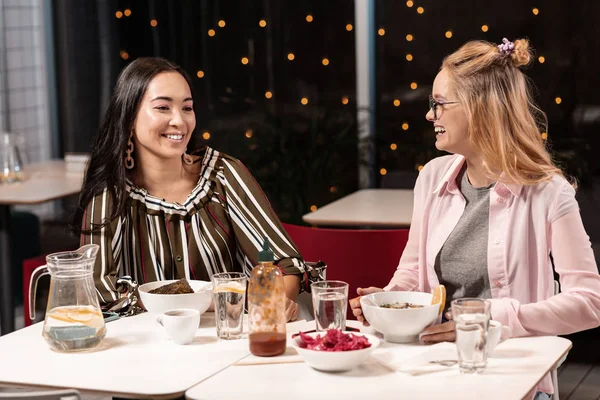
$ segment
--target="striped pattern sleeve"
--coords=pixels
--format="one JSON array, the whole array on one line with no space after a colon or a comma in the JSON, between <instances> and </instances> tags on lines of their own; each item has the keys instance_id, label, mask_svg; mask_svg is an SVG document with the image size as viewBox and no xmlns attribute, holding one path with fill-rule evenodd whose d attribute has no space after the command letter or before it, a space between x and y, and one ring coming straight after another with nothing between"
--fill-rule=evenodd
<instances>
[{"instance_id":1,"label":"striped pattern sleeve","mask_svg":"<svg viewBox=\"0 0 600 400\"><path fill-rule=\"evenodd\" d=\"M238 249L237 259L241 262L244 270L248 273L257 262L258 251L262 248L264 237L268 237L275 256L275 262L285 275L301 275L302 289L308 289L311 280L319 279L318 273L305 265L300 254L292 240L284 229L266 197L252 175L240 161L228 156L223 156L223 167L222 172L226 205L232 224Z\"/></svg>"},{"instance_id":2,"label":"striped pattern sleeve","mask_svg":"<svg viewBox=\"0 0 600 400\"><path fill-rule=\"evenodd\" d=\"M106 188L102 193L96 195L88 205L84 214L82 221L82 228L81 245L92 244L96 244L100 247L95 262L93 275L96 289L102 305L117 299L119 295L115 288L116 281L119 271L119 267L114 261L120 259L119 253L121 252L122 244L120 230L121 222L121 218L116 219L104 227L99 226L107 217L110 213L112 200ZM92 233L84 233L87 231Z\"/></svg>"}]
</instances>

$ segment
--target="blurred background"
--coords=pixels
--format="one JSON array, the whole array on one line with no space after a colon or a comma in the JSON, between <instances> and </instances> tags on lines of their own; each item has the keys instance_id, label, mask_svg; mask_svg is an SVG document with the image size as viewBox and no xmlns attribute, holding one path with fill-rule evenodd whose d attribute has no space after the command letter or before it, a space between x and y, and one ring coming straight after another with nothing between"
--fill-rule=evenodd
<instances>
[{"instance_id":1,"label":"blurred background","mask_svg":"<svg viewBox=\"0 0 600 400\"><path fill-rule=\"evenodd\" d=\"M424 117L431 85L443 57L471 38L500 42L502 38L529 38L535 50L535 62L525 71L537 88L536 99L549 116L549 130L540 134L551 144L555 157L569 174L577 178L582 192L592 188L600 170L600 162L594 151L600 119L599 83L600 57L599 27L600 3L595 1L539 0L507 0L495 6L479 0L457 2L377 0L358 5L349 0L289 2L273 0L138 0L3 0L0 48L1 129L22 134L26 138L22 151L29 162L61 157L70 152L88 152L119 71L136 57L162 56L181 64L193 78L198 121L196 139L242 160L254 174L283 220L300 224L302 215L362 187L401 186L407 178L410 188L419 168L436 155L433 130ZM33 211L50 220L68 209L50 203ZM368 93L363 100L357 98L357 82L368 84ZM361 18L365 21L359 33L356 25ZM357 10L368 15L355 15Z\"/></svg>"}]
</instances>

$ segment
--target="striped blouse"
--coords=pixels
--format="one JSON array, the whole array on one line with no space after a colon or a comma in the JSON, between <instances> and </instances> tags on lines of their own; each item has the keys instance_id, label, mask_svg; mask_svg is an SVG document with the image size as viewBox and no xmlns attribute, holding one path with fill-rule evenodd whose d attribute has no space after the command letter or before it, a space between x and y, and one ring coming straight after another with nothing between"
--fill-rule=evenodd
<instances>
[{"instance_id":1,"label":"striped blouse","mask_svg":"<svg viewBox=\"0 0 600 400\"><path fill-rule=\"evenodd\" d=\"M82 224L84 230L89 231L96 225L94 233L81 235L82 244L98 244L100 248L95 264L94 277L96 288L103 303L118 299L115 285L117 278L127 275L133 277L139 284L157 280L180 279L209 280L214 273L235 271L250 274L251 270L257 263L257 255L262 246L263 238L268 237L278 265L285 274L301 275L303 289L308 290L310 282L320 279L318 272L304 263L296 247L284 229L261 189L250 173L240 161L230 156L207 147L203 151L199 182L183 204L169 202L153 196L127 180L128 201L125 213L100 229L96 228L110 212L112 200L106 189L91 201L84 214Z\"/></svg>"}]
</instances>

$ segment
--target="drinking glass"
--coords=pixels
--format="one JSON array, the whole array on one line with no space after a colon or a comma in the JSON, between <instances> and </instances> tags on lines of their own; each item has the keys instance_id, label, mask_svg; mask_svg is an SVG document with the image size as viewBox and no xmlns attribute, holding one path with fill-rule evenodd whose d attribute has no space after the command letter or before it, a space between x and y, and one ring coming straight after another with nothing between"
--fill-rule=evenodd
<instances>
[{"instance_id":1,"label":"drinking glass","mask_svg":"<svg viewBox=\"0 0 600 400\"><path fill-rule=\"evenodd\" d=\"M212 278L213 286L213 293L215 313L217 336L222 339L241 339L243 332L243 320L246 291L247 278L244 273L230 272L213 274Z\"/></svg>"},{"instance_id":2,"label":"drinking glass","mask_svg":"<svg viewBox=\"0 0 600 400\"><path fill-rule=\"evenodd\" d=\"M346 324L346 314L348 299L348 283L342 281L328 280L312 283L311 286L312 298L317 331L325 331L329 329L334 329L345 330Z\"/></svg>"},{"instance_id":3,"label":"drinking glass","mask_svg":"<svg viewBox=\"0 0 600 400\"><path fill-rule=\"evenodd\" d=\"M483 372L487 364L487 355L486 348L487 334L490 318L490 310L491 304L488 300L473 298L454 299L451 303L453 320L455 321L456 341L458 359L460 371L464 374L479 373Z\"/></svg>"}]
</instances>

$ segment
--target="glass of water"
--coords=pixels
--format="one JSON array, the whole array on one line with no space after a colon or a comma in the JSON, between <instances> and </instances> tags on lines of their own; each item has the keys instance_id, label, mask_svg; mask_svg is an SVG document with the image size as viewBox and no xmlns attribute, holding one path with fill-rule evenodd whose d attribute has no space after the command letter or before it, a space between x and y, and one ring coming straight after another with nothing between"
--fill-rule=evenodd
<instances>
[{"instance_id":1,"label":"glass of water","mask_svg":"<svg viewBox=\"0 0 600 400\"><path fill-rule=\"evenodd\" d=\"M346 314L348 299L348 282L330 280L326 281L316 282L311 284L312 298L317 331L324 331L330 329L334 329L345 330L346 324Z\"/></svg>"},{"instance_id":2,"label":"glass of water","mask_svg":"<svg viewBox=\"0 0 600 400\"><path fill-rule=\"evenodd\" d=\"M452 316L455 324L457 353L460 371L464 374L480 373L485 370L487 363L486 345L487 339L487 334L490 318L490 310L491 304L488 300L473 298L464 298L451 301Z\"/></svg>"},{"instance_id":3,"label":"glass of water","mask_svg":"<svg viewBox=\"0 0 600 400\"><path fill-rule=\"evenodd\" d=\"M215 313L217 336L222 339L241 339L243 332L243 320L246 290L247 278L244 273L232 272L221 273L213 274L212 278L213 286L213 297Z\"/></svg>"}]
</instances>

